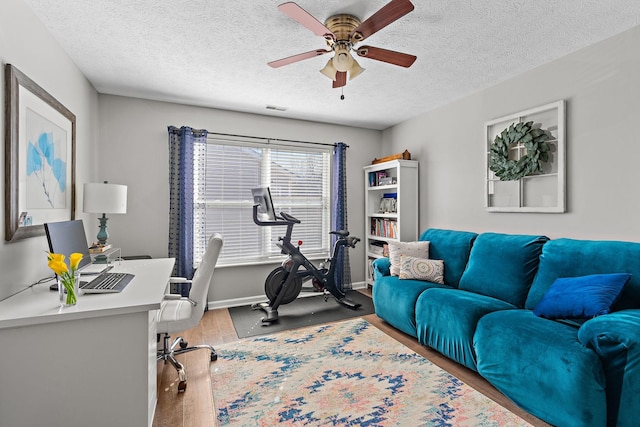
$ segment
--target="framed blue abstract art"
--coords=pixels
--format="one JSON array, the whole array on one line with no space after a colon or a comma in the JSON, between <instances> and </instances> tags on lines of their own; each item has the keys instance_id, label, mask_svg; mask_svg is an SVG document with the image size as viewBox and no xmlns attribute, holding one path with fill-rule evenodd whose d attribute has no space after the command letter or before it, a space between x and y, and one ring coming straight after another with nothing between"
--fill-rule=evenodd
<instances>
[{"instance_id":1,"label":"framed blue abstract art","mask_svg":"<svg viewBox=\"0 0 640 427\"><path fill-rule=\"evenodd\" d=\"M5 241L11 241L45 234L43 224L47 222L70 220L75 218L75 160L76 116L48 93L11 64L6 64L5 69L6 88L5 165Z\"/></svg>"}]
</instances>

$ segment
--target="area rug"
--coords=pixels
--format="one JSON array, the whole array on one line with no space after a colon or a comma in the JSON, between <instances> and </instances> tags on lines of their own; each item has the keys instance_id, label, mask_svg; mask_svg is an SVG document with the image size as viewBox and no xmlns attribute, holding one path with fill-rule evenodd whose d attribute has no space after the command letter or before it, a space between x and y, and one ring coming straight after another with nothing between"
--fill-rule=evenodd
<instances>
[{"instance_id":1,"label":"area rug","mask_svg":"<svg viewBox=\"0 0 640 427\"><path fill-rule=\"evenodd\" d=\"M453 427L488 426L530 426L525 421L360 318L331 324L310 327L242 340L216 347L220 359L211 366L212 389L217 420L220 426L274 426L278 425L301 426L449 426Z\"/></svg>"},{"instance_id":2,"label":"area rug","mask_svg":"<svg viewBox=\"0 0 640 427\"><path fill-rule=\"evenodd\" d=\"M229 311L234 327L239 338L243 338L274 333L281 331L337 321L355 317L359 317L374 313L374 307L370 297L357 291L347 291L347 298L362 305L356 311L337 303L333 297L329 297L326 301L321 293L311 296L298 298L287 305L281 305L278 310L279 321L269 324L263 324L261 320L266 314L261 310L252 310L251 306L231 307Z\"/></svg>"}]
</instances>

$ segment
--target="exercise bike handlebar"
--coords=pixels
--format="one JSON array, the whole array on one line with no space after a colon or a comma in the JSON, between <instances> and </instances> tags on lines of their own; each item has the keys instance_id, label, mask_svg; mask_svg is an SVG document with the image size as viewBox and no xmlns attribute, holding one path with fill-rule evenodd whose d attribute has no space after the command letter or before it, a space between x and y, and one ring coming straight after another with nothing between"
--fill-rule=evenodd
<instances>
[{"instance_id":1,"label":"exercise bike handlebar","mask_svg":"<svg viewBox=\"0 0 640 427\"><path fill-rule=\"evenodd\" d=\"M287 223L291 222L292 223L298 224L302 222L301 221L291 215L288 214L284 212L281 212L280 215Z\"/></svg>"},{"instance_id":2,"label":"exercise bike handlebar","mask_svg":"<svg viewBox=\"0 0 640 427\"><path fill-rule=\"evenodd\" d=\"M280 216L276 215L274 220L270 220L266 221L262 220L258 217L258 209L260 205L258 204L253 206L253 217L254 223L260 226L277 226L298 224L302 222L294 217L284 212L280 212Z\"/></svg>"},{"instance_id":3,"label":"exercise bike handlebar","mask_svg":"<svg viewBox=\"0 0 640 427\"><path fill-rule=\"evenodd\" d=\"M357 238L359 237L352 237L354 236L347 238L348 242L348 246L352 247L350 248L355 248L356 244L362 239Z\"/></svg>"},{"instance_id":4,"label":"exercise bike handlebar","mask_svg":"<svg viewBox=\"0 0 640 427\"><path fill-rule=\"evenodd\" d=\"M280 212L280 216L276 215L274 220L270 220L266 221L262 220L258 217L258 209L260 205L257 204L253 206L253 219L256 224L260 226L280 226L284 225L289 226L287 237L290 237L293 224L299 224L302 222L293 216L284 212ZM341 230L339 231L333 231L329 234L334 234L339 236L339 240L345 242L344 244L354 249L356 245L360 240L358 237L350 236L348 230Z\"/></svg>"}]
</instances>

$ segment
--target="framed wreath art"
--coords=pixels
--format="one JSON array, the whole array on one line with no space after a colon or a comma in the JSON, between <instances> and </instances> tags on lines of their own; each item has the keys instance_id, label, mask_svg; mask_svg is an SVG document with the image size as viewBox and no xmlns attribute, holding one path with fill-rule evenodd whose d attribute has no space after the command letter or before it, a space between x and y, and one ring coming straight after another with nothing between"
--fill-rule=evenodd
<instances>
[{"instance_id":1,"label":"framed wreath art","mask_svg":"<svg viewBox=\"0 0 640 427\"><path fill-rule=\"evenodd\" d=\"M486 147L486 208L492 212L565 212L565 178L564 167L565 161L564 100L496 119L485 123Z\"/></svg>"},{"instance_id":2,"label":"framed wreath art","mask_svg":"<svg viewBox=\"0 0 640 427\"><path fill-rule=\"evenodd\" d=\"M549 161L550 147L546 141L552 137L546 131L534 126L533 120L525 123L513 123L496 137L490 147L489 169L494 172L497 177L504 181L518 180L524 177L543 172L542 165ZM526 153L522 154L517 160L509 158L509 152L512 147L516 147L520 145L525 147Z\"/></svg>"}]
</instances>

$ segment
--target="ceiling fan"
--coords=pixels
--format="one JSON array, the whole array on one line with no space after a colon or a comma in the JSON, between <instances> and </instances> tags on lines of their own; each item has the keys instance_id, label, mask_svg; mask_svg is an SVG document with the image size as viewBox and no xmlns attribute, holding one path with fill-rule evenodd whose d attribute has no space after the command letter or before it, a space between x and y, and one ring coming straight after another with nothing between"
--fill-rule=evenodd
<instances>
[{"instance_id":1,"label":"ceiling fan","mask_svg":"<svg viewBox=\"0 0 640 427\"><path fill-rule=\"evenodd\" d=\"M278 9L310 30L315 34L324 38L329 49L319 49L291 56L267 63L271 67L276 68L310 58L333 52L334 55L320 72L333 80L333 88L346 86L347 72L350 80L361 74L364 70L352 56L350 51L355 51L358 56L388 63L408 68L415 62L416 56L371 46L363 46L356 48L357 44L412 11L414 7L410 0L392 0L363 22L353 15L347 14L340 14L329 17L323 24L295 3L287 2L279 5Z\"/></svg>"}]
</instances>

